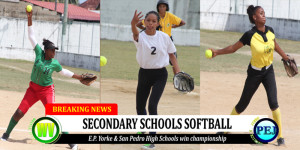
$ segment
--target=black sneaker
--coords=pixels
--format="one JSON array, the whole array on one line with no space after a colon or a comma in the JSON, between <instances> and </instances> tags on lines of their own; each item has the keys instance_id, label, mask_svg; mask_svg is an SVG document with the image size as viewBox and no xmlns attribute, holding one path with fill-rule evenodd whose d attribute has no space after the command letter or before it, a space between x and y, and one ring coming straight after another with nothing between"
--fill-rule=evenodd
<instances>
[{"instance_id":1,"label":"black sneaker","mask_svg":"<svg viewBox=\"0 0 300 150\"><path fill-rule=\"evenodd\" d=\"M3 136L1 138L2 141L7 141L7 140L9 137L10 136L6 133L3 133Z\"/></svg>"},{"instance_id":2,"label":"black sneaker","mask_svg":"<svg viewBox=\"0 0 300 150\"><path fill-rule=\"evenodd\" d=\"M285 143L284 138L279 138L277 141L278 145L276 146L280 146L285 145Z\"/></svg>"}]
</instances>

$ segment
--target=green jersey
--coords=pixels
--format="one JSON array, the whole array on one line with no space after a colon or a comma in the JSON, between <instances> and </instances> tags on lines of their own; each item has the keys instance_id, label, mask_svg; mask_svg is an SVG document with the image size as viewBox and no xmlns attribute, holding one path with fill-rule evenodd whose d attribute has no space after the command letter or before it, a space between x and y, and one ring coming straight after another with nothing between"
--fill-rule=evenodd
<instances>
[{"instance_id":1,"label":"green jersey","mask_svg":"<svg viewBox=\"0 0 300 150\"><path fill-rule=\"evenodd\" d=\"M31 81L41 86L48 86L53 84L52 77L52 75L53 71L60 72L62 69L62 67L56 59L45 60L45 53L38 44L35 47L35 52L36 56L34 64L31 75Z\"/></svg>"}]
</instances>

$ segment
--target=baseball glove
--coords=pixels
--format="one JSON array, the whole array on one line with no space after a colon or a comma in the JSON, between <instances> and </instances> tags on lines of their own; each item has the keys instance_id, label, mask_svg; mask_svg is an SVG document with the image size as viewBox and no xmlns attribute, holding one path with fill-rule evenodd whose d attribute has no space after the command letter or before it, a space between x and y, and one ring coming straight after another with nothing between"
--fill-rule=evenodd
<instances>
[{"instance_id":1,"label":"baseball glove","mask_svg":"<svg viewBox=\"0 0 300 150\"><path fill-rule=\"evenodd\" d=\"M194 80L189 74L182 72L180 72L176 74L173 79L174 88L181 92L189 92L193 91L194 87Z\"/></svg>"},{"instance_id":2,"label":"baseball glove","mask_svg":"<svg viewBox=\"0 0 300 150\"><path fill-rule=\"evenodd\" d=\"M86 74L82 74L82 79L79 81L83 84L89 86L97 79L97 76L93 74L85 73Z\"/></svg>"},{"instance_id":3,"label":"baseball glove","mask_svg":"<svg viewBox=\"0 0 300 150\"><path fill-rule=\"evenodd\" d=\"M282 58L283 64L284 66L288 76L290 77L294 77L297 73L298 75L298 70L297 65L293 57L292 57L288 55L287 55L289 58L289 60L287 61L283 59Z\"/></svg>"}]
</instances>

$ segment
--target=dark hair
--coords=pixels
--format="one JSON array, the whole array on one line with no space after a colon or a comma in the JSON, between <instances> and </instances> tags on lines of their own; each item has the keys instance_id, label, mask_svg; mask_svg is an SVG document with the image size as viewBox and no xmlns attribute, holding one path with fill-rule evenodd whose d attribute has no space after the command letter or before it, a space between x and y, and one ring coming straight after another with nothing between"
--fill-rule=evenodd
<instances>
[{"instance_id":1,"label":"dark hair","mask_svg":"<svg viewBox=\"0 0 300 150\"><path fill-rule=\"evenodd\" d=\"M261 6L256 6L254 7L253 5L249 5L251 6L248 6L247 11L248 16L251 23L254 24L255 24L255 19L254 21L253 16L256 12L258 8L261 8Z\"/></svg>"},{"instance_id":2,"label":"dark hair","mask_svg":"<svg viewBox=\"0 0 300 150\"><path fill-rule=\"evenodd\" d=\"M59 48L55 47L55 45L53 44L54 43L44 38L43 41L43 43L42 43L44 46L44 50L53 49L57 49Z\"/></svg>"},{"instance_id":3,"label":"dark hair","mask_svg":"<svg viewBox=\"0 0 300 150\"><path fill-rule=\"evenodd\" d=\"M149 16L147 15L153 14L157 16L157 20L159 24L160 18L159 14L155 11L151 11L147 13L145 17L145 19ZM161 28L160 24L156 29L157 30L159 30Z\"/></svg>"}]
</instances>

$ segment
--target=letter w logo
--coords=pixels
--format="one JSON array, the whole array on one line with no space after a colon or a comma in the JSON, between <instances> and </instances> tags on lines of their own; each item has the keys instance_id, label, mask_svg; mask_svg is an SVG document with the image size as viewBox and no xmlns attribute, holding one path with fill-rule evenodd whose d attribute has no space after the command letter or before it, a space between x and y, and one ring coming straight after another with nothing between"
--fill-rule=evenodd
<instances>
[{"instance_id":1,"label":"letter w logo","mask_svg":"<svg viewBox=\"0 0 300 150\"><path fill-rule=\"evenodd\" d=\"M54 123L37 123L37 127L38 137L47 137L47 129L49 134L48 138L49 137L53 137L54 125Z\"/></svg>"}]
</instances>

